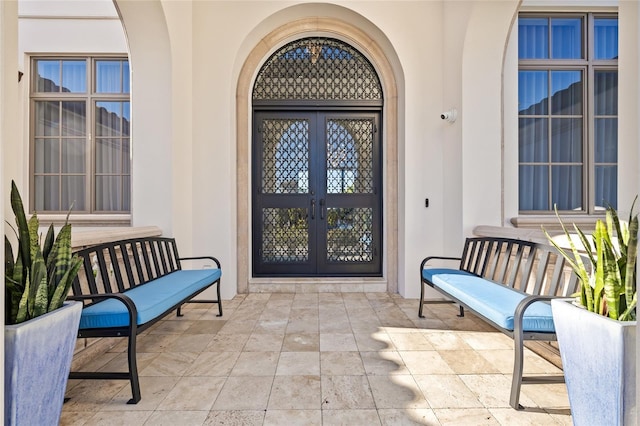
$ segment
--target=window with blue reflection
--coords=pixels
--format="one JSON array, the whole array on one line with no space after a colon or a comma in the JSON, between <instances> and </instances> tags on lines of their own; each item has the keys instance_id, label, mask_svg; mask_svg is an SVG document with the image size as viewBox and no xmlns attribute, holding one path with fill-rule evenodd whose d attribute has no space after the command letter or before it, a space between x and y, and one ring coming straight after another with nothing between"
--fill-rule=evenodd
<instances>
[{"instance_id":1,"label":"window with blue reflection","mask_svg":"<svg viewBox=\"0 0 640 426\"><path fill-rule=\"evenodd\" d=\"M518 91L519 115L541 115L548 114L548 95L549 91L548 84L548 71L539 71L521 70L518 74Z\"/></svg>"},{"instance_id":2,"label":"window with blue reflection","mask_svg":"<svg viewBox=\"0 0 640 426\"><path fill-rule=\"evenodd\" d=\"M583 58L582 39L582 18L551 18L551 35L552 53L551 57L554 59L578 59Z\"/></svg>"},{"instance_id":3,"label":"window with blue reflection","mask_svg":"<svg viewBox=\"0 0 640 426\"><path fill-rule=\"evenodd\" d=\"M96 62L96 93L129 93L129 72L128 61L112 60L100 60Z\"/></svg>"},{"instance_id":4,"label":"window with blue reflection","mask_svg":"<svg viewBox=\"0 0 640 426\"><path fill-rule=\"evenodd\" d=\"M595 93L594 97L595 105L595 115L617 115L618 111L618 71L606 71L594 71L594 77Z\"/></svg>"},{"instance_id":5,"label":"window with blue reflection","mask_svg":"<svg viewBox=\"0 0 640 426\"><path fill-rule=\"evenodd\" d=\"M596 18L594 21L594 58L599 60L618 59L618 18Z\"/></svg>"},{"instance_id":6,"label":"window with blue reflection","mask_svg":"<svg viewBox=\"0 0 640 426\"><path fill-rule=\"evenodd\" d=\"M602 210L609 206L617 209L617 189L618 185L617 180L617 165L608 165L606 166L595 166L595 205L597 210Z\"/></svg>"},{"instance_id":7,"label":"window with blue reflection","mask_svg":"<svg viewBox=\"0 0 640 426\"><path fill-rule=\"evenodd\" d=\"M36 63L36 71L37 77L36 92L59 92L60 82L61 84L60 75L60 61L54 60L38 60Z\"/></svg>"},{"instance_id":8,"label":"window with blue reflection","mask_svg":"<svg viewBox=\"0 0 640 426\"><path fill-rule=\"evenodd\" d=\"M549 119L545 118L520 118L519 123L519 161L522 163L545 162L549 162L548 131L548 125Z\"/></svg>"},{"instance_id":9,"label":"window with blue reflection","mask_svg":"<svg viewBox=\"0 0 640 426\"><path fill-rule=\"evenodd\" d=\"M571 71L561 70L559 71L551 71L551 113L554 115L582 115L582 93L583 89L582 82L582 71Z\"/></svg>"},{"instance_id":10,"label":"window with blue reflection","mask_svg":"<svg viewBox=\"0 0 640 426\"><path fill-rule=\"evenodd\" d=\"M544 59L549 57L549 42L548 19L544 18L520 18L518 21L518 42L519 58L524 59Z\"/></svg>"},{"instance_id":11,"label":"window with blue reflection","mask_svg":"<svg viewBox=\"0 0 640 426\"><path fill-rule=\"evenodd\" d=\"M72 93L85 93L87 89L86 61L82 60L37 60L35 64L37 76L36 89L37 92Z\"/></svg>"},{"instance_id":12,"label":"window with blue reflection","mask_svg":"<svg viewBox=\"0 0 640 426\"><path fill-rule=\"evenodd\" d=\"M519 165L519 206L520 210L530 211L537 210L550 210L548 189L549 187L549 167L546 165L539 166L529 165Z\"/></svg>"},{"instance_id":13,"label":"window with blue reflection","mask_svg":"<svg viewBox=\"0 0 640 426\"><path fill-rule=\"evenodd\" d=\"M83 93L87 92L86 60L64 60L62 63L62 92Z\"/></svg>"},{"instance_id":14,"label":"window with blue reflection","mask_svg":"<svg viewBox=\"0 0 640 426\"><path fill-rule=\"evenodd\" d=\"M583 159L583 121L579 118L552 118L551 145L551 161L555 163L581 163Z\"/></svg>"},{"instance_id":15,"label":"window with blue reflection","mask_svg":"<svg viewBox=\"0 0 640 426\"><path fill-rule=\"evenodd\" d=\"M552 167L552 174L551 178L552 184L552 196L551 203L556 206L558 210L581 210L583 205L582 198L583 196L582 187L583 189L582 166L570 166L558 165Z\"/></svg>"}]
</instances>

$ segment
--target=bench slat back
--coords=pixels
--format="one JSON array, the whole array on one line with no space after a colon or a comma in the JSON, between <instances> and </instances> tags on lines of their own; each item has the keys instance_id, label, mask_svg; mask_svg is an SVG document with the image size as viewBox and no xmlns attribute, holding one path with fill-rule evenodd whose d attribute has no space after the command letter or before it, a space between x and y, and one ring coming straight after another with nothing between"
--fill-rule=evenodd
<instances>
[{"instance_id":1,"label":"bench slat back","mask_svg":"<svg viewBox=\"0 0 640 426\"><path fill-rule=\"evenodd\" d=\"M554 247L534 242L505 238L485 237L467 238L463 252L460 269L499 283L522 292L531 294L569 297L579 289L579 282L576 275Z\"/></svg>"},{"instance_id":2,"label":"bench slat back","mask_svg":"<svg viewBox=\"0 0 640 426\"><path fill-rule=\"evenodd\" d=\"M83 259L83 267L72 285L72 295L100 294L122 292L143 284L177 270L181 269L177 247L174 239L162 237L144 237L105 243L85 248L74 252Z\"/></svg>"}]
</instances>

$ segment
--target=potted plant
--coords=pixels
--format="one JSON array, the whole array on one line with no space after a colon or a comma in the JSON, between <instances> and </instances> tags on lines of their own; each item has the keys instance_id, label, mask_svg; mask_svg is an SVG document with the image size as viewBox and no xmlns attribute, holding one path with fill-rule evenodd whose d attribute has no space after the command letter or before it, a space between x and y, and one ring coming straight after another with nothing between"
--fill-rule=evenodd
<instances>
[{"instance_id":1,"label":"potted plant","mask_svg":"<svg viewBox=\"0 0 640 426\"><path fill-rule=\"evenodd\" d=\"M581 281L581 290L574 301L552 300L552 310L574 425L635 425L637 420L636 403L636 309L637 302L636 271L638 240L638 216L634 212L634 200L628 222L621 222L615 209L607 208L605 221L597 220L592 238L588 238L575 224L575 231L585 251L579 250L565 226L560 221L571 250L561 248L545 230L547 237L569 263Z\"/></svg>"},{"instance_id":2,"label":"potted plant","mask_svg":"<svg viewBox=\"0 0 640 426\"><path fill-rule=\"evenodd\" d=\"M76 339L82 306L81 302L64 302L70 287L82 264L82 260L71 254L71 225L66 222L55 238L52 224L42 245L38 234L39 222L36 213L27 221L20 195L16 186L12 180L11 195L11 205L15 216L17 228L13 228L18 241L18 248L15 258L10 240L5 233L5 358L4 425L58 424Z\"/></svg>"}]
</instances>

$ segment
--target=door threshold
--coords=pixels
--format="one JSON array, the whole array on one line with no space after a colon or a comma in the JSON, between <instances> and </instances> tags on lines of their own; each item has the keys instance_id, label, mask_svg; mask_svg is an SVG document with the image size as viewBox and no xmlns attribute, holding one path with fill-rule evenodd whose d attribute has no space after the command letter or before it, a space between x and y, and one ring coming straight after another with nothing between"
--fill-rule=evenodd
<instances>
[{"instance_id":1,"label":"door threshold","mask_svg":"<svg viewBox=\"0 0 640 426\"><path fill-rule=\"evenodd\" d=\"M366 292L388 292L388 284L386 279L382 277L321 277L317 278L307 277L269 277L267 278L250 278L248 285L248 289L249 293L323 293L328 292L343 293Z\"/></svg>"}]
</instances>

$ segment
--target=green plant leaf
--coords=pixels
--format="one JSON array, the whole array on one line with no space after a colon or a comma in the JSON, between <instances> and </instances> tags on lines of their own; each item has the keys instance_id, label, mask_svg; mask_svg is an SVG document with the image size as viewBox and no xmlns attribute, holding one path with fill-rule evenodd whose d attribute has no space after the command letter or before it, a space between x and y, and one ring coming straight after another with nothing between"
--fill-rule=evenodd
<instances>
[{"instance_id":1,"label":"green plant leaf","mask_svg":"<svg viewBox=\"0 0 640 426\"><path fill-rule=\"evenodd\" d=\"M69 290L77 274L83 263L83 259L77 256L74 256L68 269L57 287L48 307L49 311L56 309L61 307L69 292Z\"/></svg>"},{"instance_id":2,"label":"green plant leaf","mask_svg":"<svg viewBox=\"0 0 640 426\"><path fill-rule=\"evenodd\" d=\"M71 224L65 224L58 233L49 256L49 263L47 268L49 275L49 281L50 297L52 297L63 277L70 267L71 257Z\"/></svg>"},{"instance_id":3,"label":"green plant leaf","mask_svg":"<svg viewBox=\"0 0 640 426\"><path fill-rule=\"evenodd\" d=\"M568 241L571 251L570 255L564 248L560 247L543 227L543 231L550 242L566 260L578 276L581 283L580 301L582 305L590 311L594 311L593 298L593 291L589 277L589 273L585 266L580 252L575 245L566 227L560 218L556 207L555 214ZM586 250L590 249L590 244L586 241L586 237L582 233L581 238ZM591 262L593 262L593 257L590 255Z\"/></svg>"},{"instance_id":4,"label":"green plant leaf","mask_svg":"<svg viewBox=\"0 0 640 426\"><path fill-rule=\"evenodd\" d=\"M28 243L29 241L29 230L23 204L15 182L12 179L11 196L11 204L16 220L19 245L19 250L23 265L31 265L30 248ZM27 279L25 274L23 280Z\"/></svg>"},{"instance_id":5,"label":"green plant leaf","mask_svg":"<svg viewBox=\"0 0 640 426\"><path fill-rule=\"evenodd\" d=\"M29 270L26 270L25 289L20 299L17 312L16 317L15 323L20 323L26 321L28 318L28 306L30 290L31 285L29 278Z\"/></svg>"},{"instance_id":6,"label":"green plant leaf","mask_svg":"<svg viewBox=\"0 0 640 426\"><path fill-rule=\"evenodd\" d=\"M636 270L638 241L638 216L636 215L629 220L629 237L627 249L627 259L624 284L625 292L625 298L627 309L632 306L633 300L637 300L637 291ZM635 318L635 309L632 316Z\"/></svg>"},{"instance_id":7,"label":"green plant leaf","mask_svg":"<svg viewBox=\"0 0 640 426\"><path fill-rule=\"evenodd\" d=\"M44 259L48 269L49 264L48 262L49 254L51 251L52 247L54 243L54 229L53 224L50 224L44 243L42 250Z\"/></svg>"}]
</instances>

